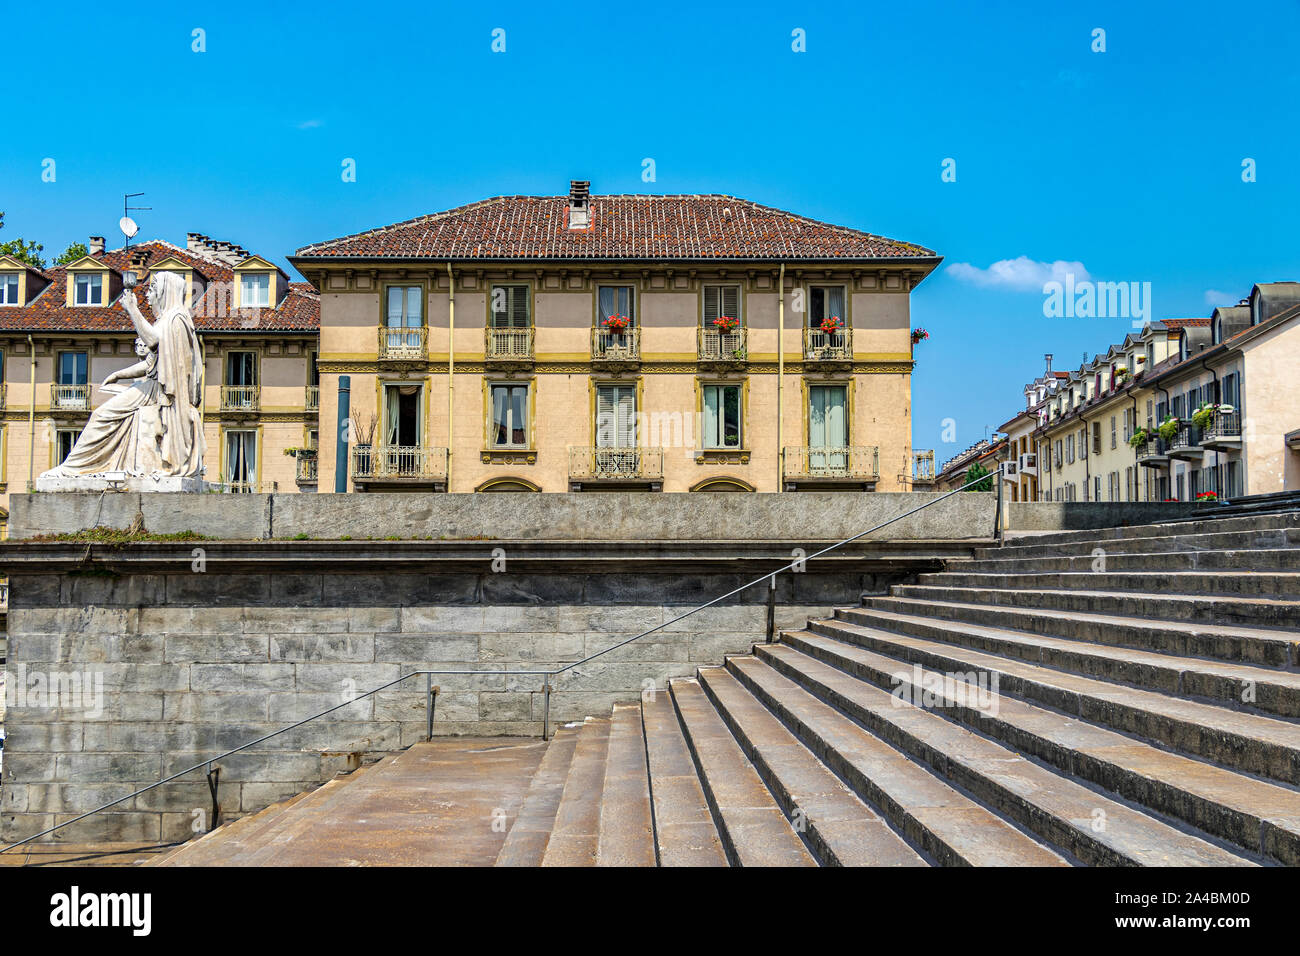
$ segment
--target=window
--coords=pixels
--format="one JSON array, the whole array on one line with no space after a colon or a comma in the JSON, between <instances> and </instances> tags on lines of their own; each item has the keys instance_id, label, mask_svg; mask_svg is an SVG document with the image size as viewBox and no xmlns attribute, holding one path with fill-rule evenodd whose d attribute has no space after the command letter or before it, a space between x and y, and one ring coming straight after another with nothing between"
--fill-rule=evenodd
<instances>
[{"instance_id":1,"label":"window","mask_svg":"<svg viewBox=\"0 0 1300 956\"><path fill-rule=\"evenodd\" d=\"M63 352L58 354L58 385L86 385L88 381L88 352Z\"/></svg>"},{"instance_id":2,"label":"window","mask_svg":"<svg viewBox=\"0 0 1300 956\"><path fill-rule=\"evenodd\" d=\"M384 322L388 331L385 336L385 347L391 351L418 350L422 348L421 334L418 330L423 328L423 288L419 286L389 286L386 291Z\"/></svg>"},{"instance_id":3,"label":"window","mask_svg":"<svg viewBox=\"0 0 1300 956\"><path fill-rule=\"evenodd\" d=\"M319 353L313 350L308 353L308 385L315 388L319 388L320 381L319 366L318 362L319 358Z\"/></svg>"},{"instance_id":4,"label":"window","mask_svg":"<svg viewBox=\"0 0 1300 956\"><path fill-rule=\"evenodd\" d=\"M19 298L19 274L5 274L0 276L0 305L21 305Z\"/></svg>"},{"instance_id":5,"label":"window","mask_svg":"<svg viewBox=\"0 0 1300 956\"><path fill-rule=\"evenodd\" d=\"M71 453L80 435L80 430L74 429L60 429L56 431L55 466L61 465Z\"/></svg>"},{"instance_id":6,"label":"window","mask_svg":"<svg viewBox=\"0 0 1300 956\"><path fill-rule=\"evenodd\" d=\"M224 479L232 491L241 492L255 492L257 488L257 432L252 430L228 430L226 434Z\"/></svg>"},{"instance_id":7,"label":"window","mask_svg":"<svg viewBox=\"0 0 1300 956\"><path fill-rule=\"evenodd\" d=\"M270 275L266 273L241 274L240 303L242 307L268 307L270 303Z\"/></svg>"},{"instance_id":8,"label":"window","mask_svg":"<svg viewBox=\"0 0 1300 956\"><path fill-rule=\"evenodd\" d=\"M723 315L740 321L740 288L736 286L705 285L703 289L703 329L715 330L714 321Z\"/></svg>"},{"instance_id":9,"label":"window","mask_svg":"<svg viewBox=\"0 0 1300 956\"><path fill-rule=\"evenodd\" d=\"M256 385L256 353L249 351L232 351L227 354L226 373L226 385L237 387L252 387Z\"/></svg>"},{"instance_id":10,"label":"window","mask_svg":"<svg viewBox=\"0 0 1300 956\"><path fill-rule=\"evenodd\" d=\"M1101 501L1101 476L1097 474L1094 478L1094 501Z\"/></svg>"},{"instance_id":11,"label":"window","mask_svg":"<svg viewBox=\"0 0 1300 956\"><path fill-rule=\"evenodd\" d=\"M597 390L596 446L602 448L631 448L636 446L636 388L629 385L601 385Z\"/></svg>"},{"instance_id":12,"label":"window","mask_svg":"<svg viewBox=\"0 0 1300 956\"><path fill-rule=\"evenodd\" d=\"M529 287L524 285L497 285L492 288L490 300L490 317L492 328L507 328L526 329L530 327L529 303Z\"/></svg>"},{"instance_id":13,"label":"window","mask_svg":"<svg viewBox=\"0 0 1300 956\"><path fill-rule=\"evenodd\" d=\"M841 286L812 286L809 290L809 319L808 323L810 328L819 328L823 320L830 318L838 319L840 328L847 328L845 305L845 289Z\"/></svg>"},{"instance_id":14,"label":"window","mask_svg":"<svg viewBox=\"0 0 1300 956\"><path fill-rule=\"evenodd\" d=\"M1102 451L1101 422L1092 422L1093 434L1093 454L1100 455Z\"/></svg>"},{"instance_id":15,"label":"window","mask_svg":"<svg viewBox=\"0 0 1300 956\"><path fill-rule=\"evenodd\" d=\"M389 384L384 386L385 401L384 406L385 419L384 442L388 447L418 447L422 444L423 424L422 417L423 405L422 399L423 387L417 384Z\"/></svg>"},{"instance_id":16,"label":"window","mask_svg":"<svg viewBox=\"0 0 1300 956\"><path fill-rule=\"evenodd\" d=\"M1117 443L1118 439L1117 432L1117 417L1113 415L1110 418L1110 447L1112 450L1117 448ZM1127 417L1127 412L1124 413Z\"/></svg>"},{"instance_id":17,"label":"window","mask_svg":"<svg viewBox=\"0 0 1300 956\"><path fill-rule=\"evenodd\" d=\"M628 321L628 328L634 328L636 324L634 312L635 298L632 286L599 286L598 291L598 323L602 328L609 318L616 315L625 317Z\"/></svg>"},{"instance_id":18,"label":"window","mask_svg":"<svg viewBox=\"0 0 1300 956\"><path fill-rule=\"evenodd\" d=\"M1235 372L1224 376L1222 388L1223 403L1231 406L1235 409L1237 409L1239 397L1238 376Z\"/></svg>"},{"instance_id":19,"label":"window","mask_svg":"<svg viewBox=\"0 0 1300 956\"><path fill-rule=\"evenodd\" d=\"M97 273L76 275L74 279L74 304L80 306L93 306L102 304L102 275Z\"/></svg>"},{"instance_id":20,"label":"window","mask_svg":"<svg viewBox=\"0 0 1300 956\"><path fill-rule=\"evenodd\" d=\"M1073 434L1066 436L1065 443L1065 460L1067 464L1071 464L1075 461L1074 448L1074 435Z\"/></svg>"},{"instance_id":21,"label":"window","mask_svg":"<svg viewBox=\"0 0 1300 956\"><path fill-rule=\"evenodd\" d=\"M808 390L809 400L808 440L809 447L825 447L842 448L848 445L847 387L840 385L828 386L810 386Z\"/></svg>"},{"instance_id":22,"label":"window","mask_svg":"<svg viewBox=\"0 0 1300 956\"><path fill-rule=\"evenodd\" d=\"M702 389L703 419L703 447L707 449L741 448L741 385L703 385Z\"/></svg>"},{"instance_id":23,"label":"window","mask_svg":"<svg viewBox=\"0 0 1300 956\"><path fill-rule=\"evenodd\" d=\"M490 386L492 420L489 438L492 447L507 448L528 448L528 386L517 384L494 384Z\"/></svg>"}]
</instances>

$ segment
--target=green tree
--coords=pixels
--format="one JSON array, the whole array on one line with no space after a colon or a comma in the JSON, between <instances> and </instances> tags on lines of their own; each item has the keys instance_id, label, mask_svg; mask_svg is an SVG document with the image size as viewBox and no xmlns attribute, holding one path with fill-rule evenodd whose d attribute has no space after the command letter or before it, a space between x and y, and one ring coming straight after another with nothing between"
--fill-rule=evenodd
<instances>
[{"instance_id":1,"label":"green tree","mask_svg":"<svg viewBox=\"0 0 1300 956\"><path fill-rule=\"evenodd\" d=\"M0 255L9 255L34 267L43 270L46 262L39 255L43 249L43 245L33 242L27 242L19 238L6 242L0 243ZM0 211L0 230L4 225L4 213Z\"/></svg>"},{"instance_id":2,"label":"green tree","mask_svg":"<svg viewBox=\"0 0 1300 956\"><path fill-rule=\"evenodd\" d=\"M986 492L993 490L993 481L990 471L977 461L969 467L964 477L963 484L968 486L963 490ZM976 484L969 484L982 478L987 479Z\"/></svg>"},{"instance_id":3,"label":"green tree","mask_svg":"<svg viewBox=\"0 0 1300 956\"><path fill-rule=\"evenodd\" d=\"M69 245L66 250L54 260L54 265L65 265L76 261L88 255L88 248L84 243L74 242Z\"/></svg>"}]
</instances>

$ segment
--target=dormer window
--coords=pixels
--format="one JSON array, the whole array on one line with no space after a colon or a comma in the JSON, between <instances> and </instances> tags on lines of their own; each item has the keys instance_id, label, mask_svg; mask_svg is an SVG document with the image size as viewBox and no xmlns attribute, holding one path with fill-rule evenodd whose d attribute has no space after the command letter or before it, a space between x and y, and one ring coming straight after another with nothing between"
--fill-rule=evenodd
<instances>
[{"instance_id":1,"label":"dormer window","mask_svg":"<svg viewBox=\"0 0 1300 956\"><path fill-rule=\"evenodd\" d=\"M20 294L19 276L16 272L9 274L0 274L0 306L15 305L21 305Z\"/></svg>"},{"instance_id":2,"label":"dormer window","mask_svg":"<svg viewBox=\"0 0 1300 956\"><path fill-rule=\"evenodd\" d=\"M269 307L270 301L271 278L269 273L252 273L240 275L240 307Z\"/></svg>"},{"instance_id":3,"label":"dormer window","mask_svg":"<svg viewBox=\"0 0 1300 956\"><path fill-rule=\"evenodd\" d=\"M97 273L92 274L79 274L74 277L74 305L81 306L102 306L103 276Z\"/></svg>"}]
</instances>

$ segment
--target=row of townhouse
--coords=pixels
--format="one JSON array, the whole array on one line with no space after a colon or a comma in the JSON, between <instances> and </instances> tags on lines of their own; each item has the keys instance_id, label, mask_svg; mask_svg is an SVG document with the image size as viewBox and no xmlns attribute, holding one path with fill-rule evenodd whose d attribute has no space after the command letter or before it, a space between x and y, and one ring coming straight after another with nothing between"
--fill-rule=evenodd
<instances>
[{"instance_id":1,"label":"row of townhouse","mask_svg":"<svg viewBox=\"0 0 1300 956\"><path fill-rule=\"evenodd\" d=\"M309 282L291 282L269 259L195 233L182 248L157 240L108 251L98 238L81 261L43 271L0 258L0 346L6 393L0 447L5 494L65 458L92 409L108 397L96 388L107 374L133 363L133 331L118 299L160 269L184 275L206 357L207 478L233 491L446 491L922 489L934 483L933 453L911 449L911 292L942 260L931 250L724 196L597 196L576 180L566 196L501 197L302 248L289 260Z\"/></svg>"},{"instance_id":2,"label":"row of townhouse","mask_svg":"<svg viewBox=\"0 0 1300 956\"><path fill-rule=\"evenodd\" d=\"M1002 426L1009 450L1002 455L1004 490L1012 500L1091 501L1142 501L1226 499L1300 489L1300 282L1255 284L1249 296L1234 306L1216 308L1210 318L1172 319L1150 323L1073 372L1051 370L1025 387L1026 409Z\"/></svg>"}]
</instances>

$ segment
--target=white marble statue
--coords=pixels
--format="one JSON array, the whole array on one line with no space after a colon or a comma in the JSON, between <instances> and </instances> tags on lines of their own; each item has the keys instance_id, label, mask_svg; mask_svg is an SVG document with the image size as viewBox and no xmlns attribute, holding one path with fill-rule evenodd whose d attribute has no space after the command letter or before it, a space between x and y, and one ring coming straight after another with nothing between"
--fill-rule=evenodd
<instances>
[{"instance_id":1,"label":"white marble statue","mask_svg":"<svg viewBox=\"0 0 1300 956\"><path fill-rule=\"evenodd\" d=\"M66 461L41 475L38 484L52 490L70 486L64 479L119 477L162 479L202 479L205 447L202 418L203 358L191 315L186 305L186 283L179 275L163 272L151 275L146 296L155 319L152 325L140 312L133 289L124 290L121 301L138 334L136 351L143 361L109 375L100 388L114 396L94 410Z\"/></svg>"}]
</instances>

